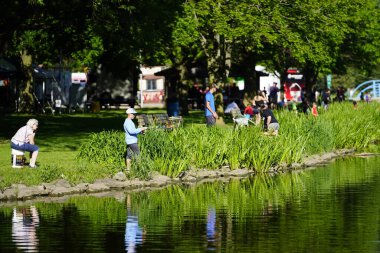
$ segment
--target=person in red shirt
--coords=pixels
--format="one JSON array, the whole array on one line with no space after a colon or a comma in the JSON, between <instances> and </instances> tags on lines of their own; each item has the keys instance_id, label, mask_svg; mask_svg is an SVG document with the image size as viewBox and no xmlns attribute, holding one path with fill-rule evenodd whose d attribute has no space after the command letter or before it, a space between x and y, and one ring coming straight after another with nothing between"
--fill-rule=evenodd
<instances>
[{"instance_id":1,"label":"person in red shirt","mask_svg":"<svg viewBox=\"0 0 380 253\"><path fill-rule=\"evenodd\" d=\"M245 109L244 112L244 116L250 119L251 118L253 117L254 113L254 111L252 105L248 105Z\"/></svg>"},{"instance_id":2,"label":"person in red shirt","mask_svg":"<svg viewBox=\"0 0 380 253\"><path fill-rule=\"evenodd\" d=\"M319 116L318 115L317 105L314 101L312 108L312 115L315 117Z\"/></svg>"},{"instance_id":3,"label":"person in red shirt","mask_svg":"<svg viewBox=\"0 0 380 253\"><path fill-rule=\"evenodd\" d=\"M253 103L249 105L245 108L244 112L244 116L249 119L252 119L255 114L256 119L255 122L256 122L255 124L260 121L260 117L259 119L257 118L261 116L259 114L259 109L255 108L254 107L254 102L251 102Z\"/></svg>"}]
</instances>

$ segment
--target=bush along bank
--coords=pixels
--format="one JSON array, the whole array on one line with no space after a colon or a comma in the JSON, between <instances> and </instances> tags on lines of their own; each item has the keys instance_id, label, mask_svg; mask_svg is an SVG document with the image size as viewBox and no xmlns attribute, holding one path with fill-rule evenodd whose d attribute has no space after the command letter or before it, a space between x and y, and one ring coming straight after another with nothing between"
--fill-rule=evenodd
<instances>
[{"instance_id":1,"label":"bush along bank","mask_svg":"<svg viewBox=\"0 0 380 253\"><path fill-rule=\"evenodd\" d=\"M0 176L0 200L25 199L40 196L57 196L80 193L92 193L120 189L143 189L177 183L193 183L205 179L227 177L242 177L258 173L270 173L319 165L335 158L362 151L369 146L379 147L380 133L378 128L380 119L380 104L363 105L359 110L353 110L350 104L335 104L327 112L321 111L319 118L307 117L302 114L294 114L287 111L275 112L281 124L280 135L276 137L264 135L259 127L242 128L235 130L231 127L223 127L207 128L203 126L190 126L171 132L155 129L148 132L139 140L142 154L133 164L131 171L127 176L123 173L125 145L123 132L113 131L106 131L91 134L78 152L78 168L69 169L62 167L42 167L34 171L25 171L34 177L35 186L25 186L21 180L12 181L12 187ZM93 163L94 166L85 166L82 162ZM97 176L100 172L108 178Z\"/></svg>"},{"instance_id":2,"label":"bush along bank","mask_svg":"<svg viewBox=\"0 0 380 253\"><path fill-rule=\"evenodd\" d=\"M280 133L278 137L263 135L261 127L250 127L235 129L228 127L218 127L208 128L204 126L191 126L168 132L159 129L149 130L141 137L140 142L141 155L133 164L130 175L142 179L149 179L151 172L157 172L168 177L175 178L189 170L196 169L214 170L227 167L232 170L243 168L259 173L265 173L276 167L286 167L292 164L302 163L305 158L311 155L324 153L342 149L354 149L360 152L370 145L380 141L380 103L363 104L356 111L350 103L333 104L328 111L322 111L317 118L287 111L277 111L276 115L280 123ZM125 166L124 161L125 145L123 132L111 131L91 134L88 141L81 146L78 158L94 162L113 171L118 171Z\"/></svg>"}]
</instances>

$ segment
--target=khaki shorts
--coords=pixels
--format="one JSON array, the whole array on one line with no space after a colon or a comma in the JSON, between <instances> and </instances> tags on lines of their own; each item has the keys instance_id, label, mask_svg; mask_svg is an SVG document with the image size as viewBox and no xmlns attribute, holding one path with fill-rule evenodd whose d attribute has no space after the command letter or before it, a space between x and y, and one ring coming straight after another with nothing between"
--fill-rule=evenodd
<instances>
[{"instance_id":1,"label":"khaki shorts","mask_svg":"<svg viewBox=\"0 0 380 253\"><path fill-rule=\"evenodd\" d=\"M133 143L135 144L128 144L127 146L126 159L132 159L134 157L139 155L140 153L139 148L137 143Z\"/></svg>"},{"instance_id":2,"label":"khaki shorts","mask_svg":"<svg viewBox=\"0 0 380 253\"><path fill-rule=\"evenodd\" d=\"M268 127L268 130L273 130L278 131L279 129L279 123L270 123Z\"/></svg>"}]
</instances>

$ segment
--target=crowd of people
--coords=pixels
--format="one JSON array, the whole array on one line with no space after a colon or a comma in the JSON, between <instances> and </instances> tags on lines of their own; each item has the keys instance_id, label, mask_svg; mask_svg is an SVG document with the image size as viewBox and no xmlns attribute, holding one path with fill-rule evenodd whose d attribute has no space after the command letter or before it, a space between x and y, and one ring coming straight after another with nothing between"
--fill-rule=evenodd
<instances>
[{"instance_id":1,"label":"crowd of people","mask_svg":"<svg viewBox=\"0 0 380 253\"><path fill-rule=\"evenodd\" d=\"M319 106L325 110L328 110L329 106L333 101L338 102L342 102L346 100L346 89L341 86L334 90L336 96L332 99L332 91L328 88L321 90L316 89L309 93L304 90L300 91L300 97L293 101L285 101L284 96L279 95L280 90L275 81L270 87L268 93L265 88L257 91L252 100L249 101L247 105L243 105L240 99L233 98L228 100L229 102L226 107L224 113L230 113L234 109L240 109L243 113L244 117L253 121L257 125L262 125L266 133L277 135L279 128L279 124L272 111L276 109L287 109L296 113L302 113L316 117L318 117L318 108ZM217 90L210 87L205 97L205 105L206 126L213 126L217 118L219 117L216 112L214 102L214 94ZM362 99L369 103L370 99L370 95L366 93L362 95ZM352 102L355 110L357 107L357 102Z\"/></svg>"},{"instance_id":2,"label":"crowd of people","mask_svg":"<svg viewBox=\"0 0 380 253\"><path fill-rule=\"evenodd\" d=\"M277 135L279 128L279 124L272 111L269 107L269 105L277 105L277 91L273 90L273 93L276 92L276 99L273 94L270 100L267 99L266 95L263 91L259 91L248 106L244 110L244 116L250 119L255 118L256 125L260 125L261 119L263 122L263 126L267 133ZM211 126L215 125L216 121L219 117L216 111L215 104L214 93L217 91L218 87L216 84L212 84L209 88L209 92L205 95L205 109L206 125L210 127ZM239 107L234 99L230 104L230 109L239 108ZM275 83L273 87L276 87ZM224 111L228 113L228 110Z\"/></svg>"}]
</instances>

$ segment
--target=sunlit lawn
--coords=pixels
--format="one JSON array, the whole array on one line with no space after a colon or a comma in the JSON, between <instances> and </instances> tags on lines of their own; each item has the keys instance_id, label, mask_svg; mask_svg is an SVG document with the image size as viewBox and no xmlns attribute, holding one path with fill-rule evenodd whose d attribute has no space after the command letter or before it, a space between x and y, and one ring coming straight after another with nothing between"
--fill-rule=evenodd
<instances>
[{"instance_id":1,"label":"sunlit lawn","mask_svg":"<svg viewBox=\"0 0 380 253\"><path fill-rule=\"evenodd\" d=\"M55 115L37 115L37 116L21 114L4 115L0 120L0 177L5 174L14 173L21 173L27 177L31 174L29 170L17 170L11 168L10 139L20 127L24 126L29 118L35 118L39 120L39 128L36 137L37 144L40 148L37 164L49 166L57 166L74 169L81 166L97 166L93 164L79 164L87 162L76 160L77 151L80 146L86 139L90 133L105 130L116 130L123 131L123 125L126 115L124 110L111 110L98 113L83 113ZM204 124L204 120L203 111L191 111L189 115L184 118L184 125L199 124ZM141 109L137 113L165 113L165 109Z\"/></svg>"}]
</instances>

